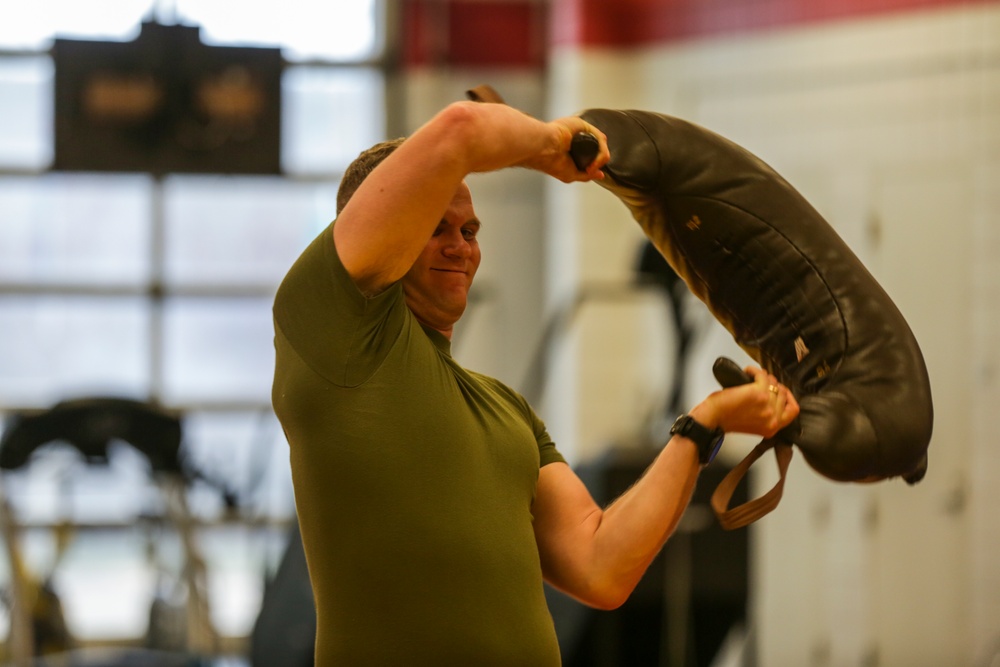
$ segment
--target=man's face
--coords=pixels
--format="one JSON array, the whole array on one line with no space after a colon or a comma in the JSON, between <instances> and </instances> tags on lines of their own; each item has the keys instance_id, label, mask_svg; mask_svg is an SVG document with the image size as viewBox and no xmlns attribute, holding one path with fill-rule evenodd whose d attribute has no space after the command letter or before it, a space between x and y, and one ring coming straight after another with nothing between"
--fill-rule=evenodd
<instances>
[{"instance_id":1,"label":"man's face","mask_svg":"<svg viewBox=\"0 0 1000 667\"><path fill-rule=\"evenodd\" d=\"M468 293L481 260L480 248L476 237L481 225L474 213L470 190L462 183L429 241L412 267L404 277L402 282L407 304L421 323L448 334L466 309Z\"/></svg>"}]
</instances>

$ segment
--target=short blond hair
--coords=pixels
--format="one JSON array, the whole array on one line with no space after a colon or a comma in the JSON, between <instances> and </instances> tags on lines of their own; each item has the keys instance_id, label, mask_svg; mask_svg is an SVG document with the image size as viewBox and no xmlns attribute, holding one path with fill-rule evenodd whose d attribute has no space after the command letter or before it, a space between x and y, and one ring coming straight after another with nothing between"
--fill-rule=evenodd
<instances>
[{"instance_id":1,"label":"short blond hair","mask_svg":"<svg viewBox=\"0 0 1000 667\"><path fill-rule=\"evenodd\" d=\"M402 137L381 142L364 151L349 165L342 178L338 190L336 211L338 216L362 182L383 160L402 144L405 138Z\"/></svg>"}]
</instances>

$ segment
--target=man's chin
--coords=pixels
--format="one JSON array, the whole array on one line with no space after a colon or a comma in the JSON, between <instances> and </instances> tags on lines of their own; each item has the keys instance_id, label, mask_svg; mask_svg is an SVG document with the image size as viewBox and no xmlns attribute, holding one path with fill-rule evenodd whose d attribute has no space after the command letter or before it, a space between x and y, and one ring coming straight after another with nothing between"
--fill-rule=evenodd
<instances>
[{"instance_id":1,"label":"man's chin","mask_svg":"<svg viewBox=\"0 0 1000 667\"><path fill-rule=\"evenodd\" d=\"M417 318L421 322L437 329L451 328L463 315L467 306L467 299L463 297L434 304L419 303L407 298L407 305Z\"/></svg>"}]
</instances>

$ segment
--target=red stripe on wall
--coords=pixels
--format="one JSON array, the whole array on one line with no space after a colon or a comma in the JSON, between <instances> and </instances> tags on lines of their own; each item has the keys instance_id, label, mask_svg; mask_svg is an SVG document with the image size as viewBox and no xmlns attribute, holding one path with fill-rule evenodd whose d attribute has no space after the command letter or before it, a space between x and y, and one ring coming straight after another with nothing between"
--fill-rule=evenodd
<instances>
[{"instance_id":1,"label":"red stripe on wall","mask_svg":"<svg viewBox=\"0 0 1000 667\"><path fill-rule=\"evenodd\" d=\"M628 47L829 21L926 8L997 3L997 0L553 0L552 39L555 44L610 47Z\"/></svg>"},{"instance_id":2,"label":"red stripe on wall","mask_svg":"<svg viewBox=\"0 0 1000 667\"><path fill-rule=\"evenodd\" d=\"M544 65L547 48L546 39L548 32L546 25L547 4L532 0L404 0L403 13L403 65L537 67Z\"/></svg>"}]
</instances>

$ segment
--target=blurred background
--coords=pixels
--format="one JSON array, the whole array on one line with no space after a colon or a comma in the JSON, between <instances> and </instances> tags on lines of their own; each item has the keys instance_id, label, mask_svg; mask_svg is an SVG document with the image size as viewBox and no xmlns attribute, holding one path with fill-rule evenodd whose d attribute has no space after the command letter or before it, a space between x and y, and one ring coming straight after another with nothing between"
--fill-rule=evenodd
<instances>
[{"instance_id":1,"label":"blurred background","mask_svg":"<svg viewBox=\"0 0 1000 667\"><path fill-rule=\"evenodd\" d=\"M691 120L736 141L776 168L821 211L896 301L921 343L932 380L936 418L927 477L920 483L836 484L794 459L780 507L750 529L722 534L704 504L719 476L755 443L729 437L716 473L706 473L682 527L625 608L596 613L549 592L566 665L1000 666L1000 453L995 416L1000 392L1000 3L990 0L360 0L224 3L218 0L47 0L17 4L6 0L0 20L0 526L0 656L10 664L33 664L27 654L72 652L91 665L160 664L310 665L310 613L297 541L286 443L270 408L273 293L295 256L332 220L339 175L358 152L380 139L407 134L473 85L489 82L513 105L545 119L596 107L649 109ZM453 350L461 362L510 383L534 403L561 449L599 498L609 500L647 464L676 414L716 388L710 366L720 353L748 362L713 318L646 252L643 235L618 200L597 186L566 186L523 170L471 177L485 257ZM773 465L762 461L741 493L757 495L774 483Z\"/></svg>"}]
</instances>

